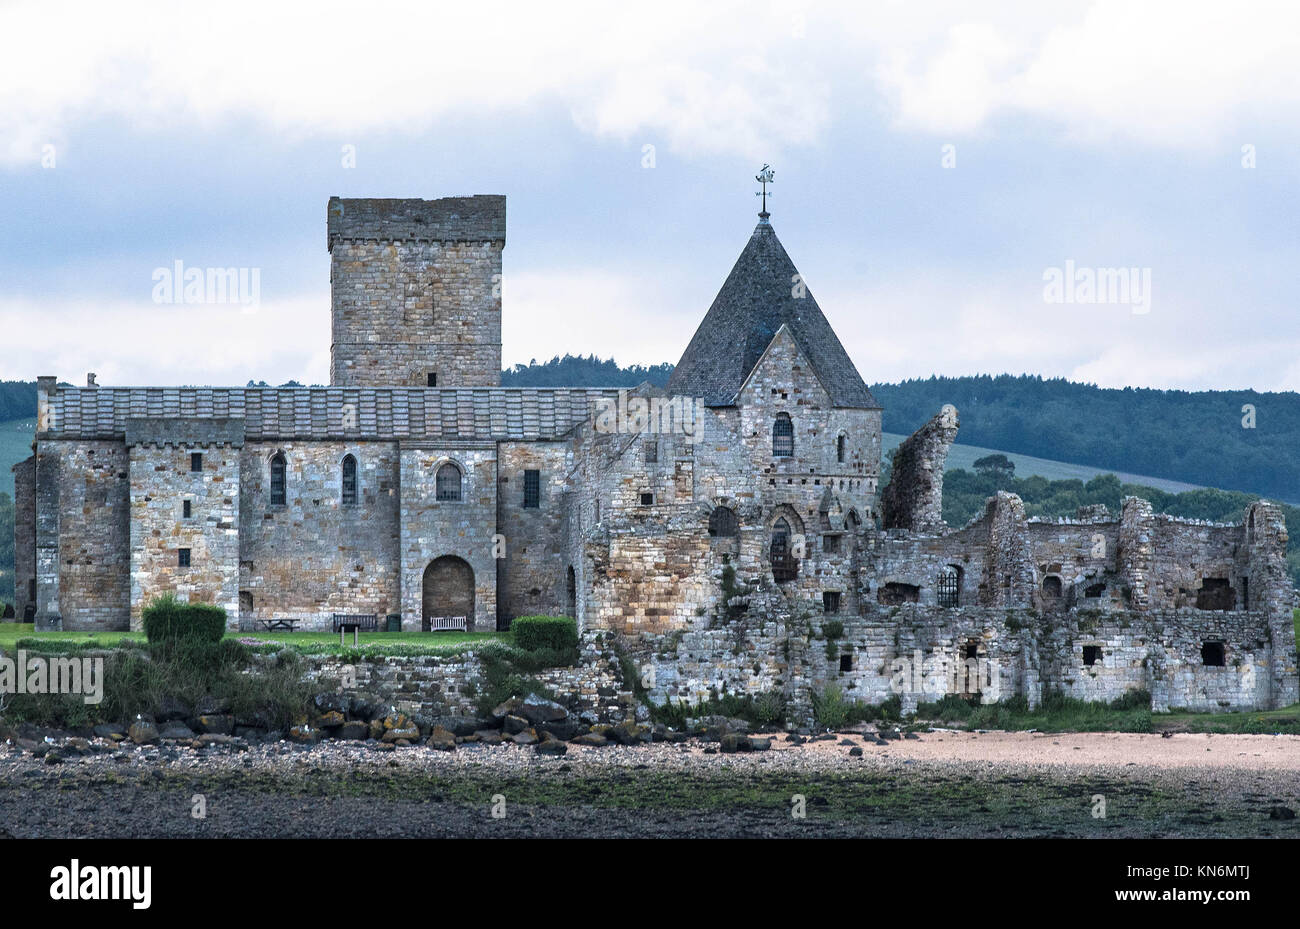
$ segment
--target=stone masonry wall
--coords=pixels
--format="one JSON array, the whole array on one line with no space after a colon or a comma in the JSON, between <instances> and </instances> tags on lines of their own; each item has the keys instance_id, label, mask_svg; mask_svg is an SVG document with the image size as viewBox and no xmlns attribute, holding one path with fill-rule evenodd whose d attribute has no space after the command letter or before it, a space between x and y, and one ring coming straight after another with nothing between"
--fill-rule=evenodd
<instances>
[{"instance_id":1,"label":"stone masonry wall","mask_svg":"<svg viewBox=\"0 0 1300 929\"><path fill-rule=\"evenodd\" d=\"M333 612L384 616L400 608L398 451L396 442L292 442L246 444L241 455L239 563L240 624L247 629L263 618L297 618L309 629L329 629ZM278 451L286 461L285 505L270 505L270 461ZM342 504L342 461L350 453L357 460L357 504Z\"/></svg>"},{"instance_id":2,"label":"stone masonry wall","mask_svg":"<svg viewBox=\"0 0 1300 929\"><path fill-rule=\"evenodd\" d=\"M522 615L574 615L575 604L571 601L566 581L571 564L566 547L565 527L568 499L566 492L569 456L566 443L510 443L498 445L496 516L497 529L506 541L506 557L498 562L498 605L503 625ZM525 470L538 470L539 498L537 507L525 507Z\"/></svg>"},{"instance_id":3,"label":"stone masonry wall","mask_svg":"<svg viewBox=\"0 0 1300 929\"><path fill-rule=\"evenodd\" d=\"M36 573L36 458L34 455L13 466L15 495L14 552L15 575L14 579L15 617L18 621L33 622L36 607L35 589Z\"/></svg>"},{"instance_id":4,"label":"stone masonry wall","mask_svg":"<svg viewBox=\"0 0 1300 929\"><path fill-rule=\"evenodd\" d=\"M505 238L505 203L503 197L473 197L430 201L404 200L399 201L331 199L329 206L329 236L333 322L331 382L335 386L380 385L428 386L428 375L437 375L437 386L499 386L501 365L501 256Z\"/></svg>"},{"instance_id":5,"label":"stone masonry wall","mask_svg":"<svg viewBox=\"0 0 1300 929\"><path fill-rule=\"evenodd\" d=\"M130 513L131 628L142 629L142 610L153 598L170 592L189 602L211 603L226 609L229 628L237 628L240 532L240 449L230 444L158 445L138 444L129 447ZM202 471L191 471L191 453L202 454ZM186 548L190 554L189 566L179 565L179 551ZM185 502L190 504L190 516L184 515Z\"/></svg>"}]
</instances>

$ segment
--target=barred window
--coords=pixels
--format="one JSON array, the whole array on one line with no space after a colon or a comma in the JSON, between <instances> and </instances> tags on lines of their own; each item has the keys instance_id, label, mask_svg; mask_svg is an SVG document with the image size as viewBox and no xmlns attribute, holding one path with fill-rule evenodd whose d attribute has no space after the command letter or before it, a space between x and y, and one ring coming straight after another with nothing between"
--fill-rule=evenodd
<instances>
[{"instance_id":1,"label":"barred window","mask_svg":"<svg viewBox=\"0 0 1300 929\"><path fill-rule=\"evenodd\" d=\"M344 458L342 464L342 504L347 505L355 505L358 501L357 460L349 453Z\"/></svg>"},{"instance_id":2,"label":"barred window","mask_svg":"<svg viewBox=\"0 0 1300 929\"><path fill-rule=\"evenodd\" d=\"M536 470L524 470L524 494L523 507L528 508L538 508L540 504L540 472Z\"/></svg>"},{"instance_id":3,"label":"barred window","mask_svg":"<svg viewBox=\"0 0 1300 929\"><path fill-rule=\"evenodd\" d=\"M772 445L774 457L792 457L794 453L794 433L792 421L789 415L785 413L779 413L774 421L772 431Z\"/></svg>"},{"instance_id":4,"label":"barred window","mask_svg":"<svg viewBox=\"0 0 1300 929\"><path fill-rule=\"evenodd\" d=\"M203 454L199 452L192 452L190 456L190 468L191 472L202 472L203 468Z\"/></svg>"},{"instance_id":5,"label":"barred window","mask_svg":"<svg viewBox=\"0 0 1300 929\"><path fill-rule=\"evenodd\" d=\"M187 548L180 548L178 551L178 567L189 567L191 563L191 549Z\"/></svg>"},{"instance_id":6,"label":"barred window","mask_svg":"<svg viewBox=\"0 0 1300 929\"><path fill-rule=\"evenodd\" d=\"M942 607L959 607L961 579L961 569L953 565L946 565L941 569L936 586L936 593L938 605Z\"/></svg>"},{"instance_id":7,"label":"barred window","mask_svg":"<svg viewBox=\"0 0 1300 929\"><path fill-rule=\"evenodd\" d=\"M658 462L658 441L654 439L645 440L644 448L645 462L649 464Z\"/></svg>"},{"instance_id":8,"label":"barred window","mask_svg":"<svg viewBox=\"0 0 1300 929\"><path fill-rule=\"evenodd\" d=\"M444 463L436 473L435 479L436 499L440 501L460 501L462 497L462 475L460 469L452 463Z\"/></svg>"},{"instance_id":9,"label":"barred window","mask_svg":"<svg viewBox=\"0 0 1300 929\"><path fill-rule=\"evenodd\" d=\"M277 452L272 458L270 464L270 505L286 505L286 459L282 452Z\"/></svg>"}]
</instances>

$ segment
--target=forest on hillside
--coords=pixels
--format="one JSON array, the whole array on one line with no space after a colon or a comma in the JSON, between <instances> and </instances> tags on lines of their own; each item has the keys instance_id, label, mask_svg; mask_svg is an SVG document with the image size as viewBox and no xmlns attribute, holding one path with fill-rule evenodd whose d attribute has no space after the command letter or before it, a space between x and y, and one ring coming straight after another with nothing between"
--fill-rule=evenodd
<instances>
[{"instance_id":1,"label":"forest on hillside","mask_svg":"<svg viewBox=\"0 0 1300 929\"><path fill-rule=\"evenodd\" d=\"M4 422L30 416L35 416L37 403L36 382L8 381L0 381L0 422Z\"/></svg>"}]
</instances>

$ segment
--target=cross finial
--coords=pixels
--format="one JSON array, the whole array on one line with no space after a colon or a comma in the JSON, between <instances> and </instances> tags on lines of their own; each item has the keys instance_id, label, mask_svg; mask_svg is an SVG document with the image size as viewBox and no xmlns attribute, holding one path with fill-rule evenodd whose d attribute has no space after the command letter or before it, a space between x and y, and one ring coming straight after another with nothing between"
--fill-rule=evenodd
<instances>
[{"instance_id":1,"label":"cross finial","mask_svg":"<svg viewBox=\"0 0 1300 929\"><path fill-rule=\"evenodd\" d=\"M758 175L754 178L762 184L762 191L754 194L763 197L762 206L762 210L759 215L760 219L765 222L768 220L769 214L766 208L766 198L769 194L766 190L767 185L774 182L774 171L768 164L764 164Z\"/></svg>"}]
</instances>

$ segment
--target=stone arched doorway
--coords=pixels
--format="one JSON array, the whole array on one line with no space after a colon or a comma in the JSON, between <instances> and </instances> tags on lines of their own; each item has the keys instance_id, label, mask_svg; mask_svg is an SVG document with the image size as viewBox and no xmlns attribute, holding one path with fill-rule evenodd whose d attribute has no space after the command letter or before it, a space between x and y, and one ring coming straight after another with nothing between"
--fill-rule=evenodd
<instances>
[{"instance_id":1,"label":"stone arched doorway","mask_svg":"<svg viewBox=\"0 0 1300 929\"><path fill-rule=\"evenodd\" d=\"M440 628L456 628L459 624L448 623L447 620L456 619L463 621L465 629L473 628L475 608L475 590L473 570L469 564L459 557L448 555L437 558L428 565L423 574L422 599L422 630L428 631Z\"/></svg>"}]
</instances>

